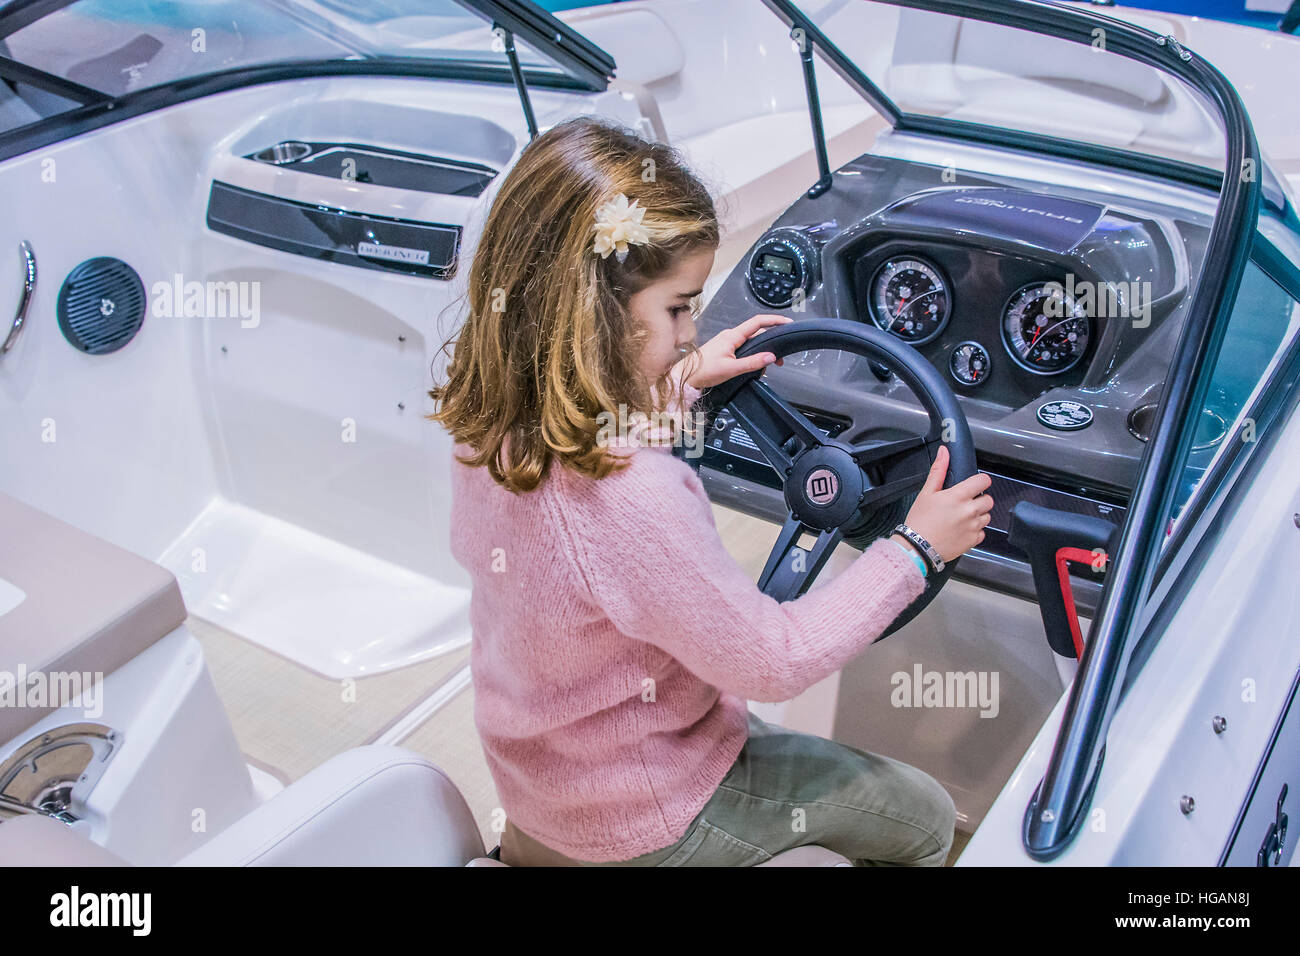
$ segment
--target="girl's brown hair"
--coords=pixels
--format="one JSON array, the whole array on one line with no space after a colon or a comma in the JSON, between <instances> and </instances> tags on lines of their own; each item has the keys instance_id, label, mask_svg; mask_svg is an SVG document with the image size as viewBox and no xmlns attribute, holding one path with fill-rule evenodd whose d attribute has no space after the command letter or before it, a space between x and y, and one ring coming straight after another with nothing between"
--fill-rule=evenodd
<instances>
[{"instance_id":1,"label":"girl's brown hair","mask_svg":"<svg viewBox=\"0 0 1300 956\"><path fill-rule=\"evenodd\" d=\"M445 380L428 391L437 408L430 416L474 452L464 463L488 468L493 479L515 493L538 487L553 460L596 479L624 466L627 461L596 441L601 412L656 415L668 410L670 376L644 383L637 362L647 335L627 309L630 297L670 271L681 256L719 244L718 218L709 193L670 147L644 141L629 130L585 116L556 126L531 141L502 183L485 224L468 277L469 317L442 349L455 345ZM621 193L641 206L650 241L628 246L625 262L595 254L593 244L597 210ZM675 399L684 408L680 388Z\"/></svg>"}]
</instances>

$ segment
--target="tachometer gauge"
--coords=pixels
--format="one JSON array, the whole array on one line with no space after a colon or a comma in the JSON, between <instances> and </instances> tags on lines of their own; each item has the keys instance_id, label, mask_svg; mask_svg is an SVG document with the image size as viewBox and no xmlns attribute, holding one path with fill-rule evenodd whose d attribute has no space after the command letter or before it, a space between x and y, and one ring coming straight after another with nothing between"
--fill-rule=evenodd
<instances>
[{"instance_id":1,"label":"tachometer gauge","mask_svg":"<svg viewBox=\"0 0 1300 956\"><path fill-rule=\"evenodd\" d=\"M1086 352L1092 335L1092 321L1086 310L1067 294L1060 282L1032 283L1013 294L1005 309L1002 324L1002 339L1008 354L1020 367L1038 375L1053 375L1067 371L1079 363Z\"/></svg>"},{"instance_id":2,"label":"tachometer gauge","mask_svg":"<svg viewBox=\"0 0 1300 956\"><path fill-rule=\"evenodd\" d=\"M924 344L936 338L946 326L951 310L951 297L948 286L937 268L919 258L895 258L887 261L878 269L871 283L870 310L873 320L878 327L913 345Z\"/></svg>"},{"instance_id":3,"label":"tachometer gauge","mask_svg":"<svg viewBox=\"0 0 1300 956\"><path fill-rule=\"evenodd\" d=\"M960 383L967 386L982 384L988 377L991 367L990 357L986 349L978 342L968 341L959 344L951 355L949 364L950 374Z\"/></svg>"}]
</instances>

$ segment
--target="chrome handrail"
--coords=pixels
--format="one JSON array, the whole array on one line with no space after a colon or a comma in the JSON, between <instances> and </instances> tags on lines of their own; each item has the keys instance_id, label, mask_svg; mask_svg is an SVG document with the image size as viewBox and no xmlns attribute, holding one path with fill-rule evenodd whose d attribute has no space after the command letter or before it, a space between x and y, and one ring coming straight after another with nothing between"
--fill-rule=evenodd
<instances>
[{"instance_id":1,"label":"chrome handrail","mask_svg":"<svg viewBox=\"0 0 1300 956\"><path fill-rule=\"evenodd\" d=\"M32 245L26 240L21 240L19 244L24 260L25 271L23 291L9 332L0 348L0 356L10 352L23 328L37 278L37 264Z\"/></svg>"}]
</instances>

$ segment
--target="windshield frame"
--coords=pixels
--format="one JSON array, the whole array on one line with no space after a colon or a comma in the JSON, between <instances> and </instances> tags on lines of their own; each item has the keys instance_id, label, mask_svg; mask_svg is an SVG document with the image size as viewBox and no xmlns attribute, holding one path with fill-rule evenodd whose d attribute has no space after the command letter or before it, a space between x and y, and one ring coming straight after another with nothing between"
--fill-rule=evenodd
<instances>
[{"instance_id":1,"label":"windshield frame","mask_svg":"<svg viewBox=\"0 0 1300 956\"><path fill-rule=\"evenodd\" d=\"M904 111L805 14L795 0L762 0L791 29L803 29L824 61L899 132L938 136L1071 159L1081 156L1109 167L1154 174L1158 177L1217 192L1222 175L1219 170L1162 156L978 122ZM1092 46L1095 28L1106 29L1106 50L1168 72L1168 59L1155 62L1146 56L1152 43L1162 45L1174 41L1169 50L1182 50L1175 40L1115 18L1039 0L1020 0L1004 4L989 4L974 0L872 0L885 5L903 7L994 23ZM1082 22L1068 18L1054 18L1044 9L1085 16ZM1144 36L1136 40L1130 35L1133 31Z\"/></svg>"},{"instance_id":2,"label":"windshield frame","mask_svg":"<svg viewBox=\"0 0 1300 956\"><path fill-rule=\"evenodd\" d=\"M1300 333L1282 346L1270 371L1260 381L1256 398L1243 409L1245 420L1253 421L1258 437L1253 441L1236 441L1206 469L1200 486L1191 494L1166 547L1162 551L1146 613L1149 620L1138 639L1123 681L1123 694L1127 694L1158 641L1160 634L1170 623L1193 586L1218 540L1218 532L1239 509L1254 479L1261 473L1282 428L1300 405ZM1260 231L1256 232L1250 261L1296 303L1300 303L1300 261L1290 257ZM1277 219L1277 224L1300 239L1300 221L1292 209L1287 220Z\"/></svg>"},{"instance_id":3,"label":"windshield frame","mask_svg":"<svg viewBox=\"0 0 1300 956\"><path fill-rule=\"evenodd\" d=\"M464 59L406 56L372 56L355 59L332 58L273 61L182 77L115 97L0 55L0 78L28 83L80 104L64 111L0 133L0 162L108 125L180 103L240 88L287 80L337 76L384 76L514 85L515 81L508 58L502 53L499 65ZM577 92L604 92L612 81L616 65L614 58L567 24L529 0L453 0L491 27L500 26L556 65L554 71L522 65L522 78L528 87ZM0 6L0 41L50 14L75 4L79 0L12 0Z\"/></svg>"},{"instance_id":4,"label":"windshield frame","mask_svg":"<svg viewBox=\"0 0 1300 956\"><path fill-rule=\"evenodd\" d=\"M1107 50L1175 76L1200 93L1219 114L1225 142L1224 172L1123 150L1000 127L904 113L839 50L819 46L820 31L792 0L763 0L792 31L802 27L819 55L901 132L983 144L1139 173L1217 192L1218 200L1205 252L1152 431L1143 454L1120 539L1109 558L1108 574L1044 775L1025 808L1021 833L1025 853L1043 863L1064 853L1081 830L1100 775L1109 725L1119 702L1162 555L1163 524L1177 493L1184 455L1194 441L1199 419L1191 410L1215 364L1207 359L1218 354L1255 240L1266 171L1250 119L1234 87L1215 67L1179 45L1176 40L1110 17L1041 0L871 0L878 3L918 9L999 24L1091 46L1094 28L1105 29Z\"/></svg>"}]
</instances>

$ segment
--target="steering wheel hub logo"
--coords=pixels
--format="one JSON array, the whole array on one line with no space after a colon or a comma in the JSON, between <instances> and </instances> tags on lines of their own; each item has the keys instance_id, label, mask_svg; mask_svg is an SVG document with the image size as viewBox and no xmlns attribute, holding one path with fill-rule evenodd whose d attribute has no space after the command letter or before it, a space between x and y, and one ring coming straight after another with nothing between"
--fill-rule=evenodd
<instances>
[{"instance_id":1,"label":"steering wheel hub logo","mask_svg":"<svg viewBox=\"0 0 1300 956\"><path fill-rule=\"evenodd\" d=\"M828 467L819 467L810 472L805 482L805 495L812 504L823 506L833 503L839 495L840 484L838 475Z\"/></svg>"}]
</instances>

